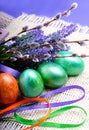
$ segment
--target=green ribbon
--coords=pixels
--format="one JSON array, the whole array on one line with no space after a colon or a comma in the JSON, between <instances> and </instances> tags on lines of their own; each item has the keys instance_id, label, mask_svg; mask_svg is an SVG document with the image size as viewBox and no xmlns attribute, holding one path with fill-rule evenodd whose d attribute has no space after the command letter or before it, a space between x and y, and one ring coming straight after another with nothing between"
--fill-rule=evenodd
<instances>
[{"instance_id":1,"label":"green ribbon","mask_svg":"<svg viewBox=\"0 0 89 130\"><path fill-rule=\"evenodd\" d=\"M49 122L46 121L41 124L40 126L47 127L62 128L73 128L78 127L82 125L86 122L87 116L87 112L84 110L85 109L79 106L67 106L62 108L61 108L51 113L48 118L49 119L59 115L67 111L75 108L79 109L85 114L85 118L79 123L75 124L67 124L63 123ZM33 120L25 119L21 117L15 112L14 114L15 120L16 122L27 125L32 125L34 124L39 120L41 119L35 120ZM12 121L11 118L9 118L7 117L2 119L7 120L5 119L10 120Z\"/></svg>"}]
</instances>

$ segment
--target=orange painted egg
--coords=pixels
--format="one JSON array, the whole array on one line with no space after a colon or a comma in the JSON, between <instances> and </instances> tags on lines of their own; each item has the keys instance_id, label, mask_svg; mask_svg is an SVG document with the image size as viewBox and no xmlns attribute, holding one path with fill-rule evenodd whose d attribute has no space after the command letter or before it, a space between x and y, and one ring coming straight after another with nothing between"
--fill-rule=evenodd
<instances>
[{"instance_id":1,"label":"orange painted egg","mask_svg":"<svg viewBox=\"0 0 89 130\"><path fill-rule=\"evenodd\" d=\"M17 100L19 93L19 89L17 80L11 75L7 73L0 73L0 103L5 104L9 104L13 103Z\"/></svg>"}]
</instances>

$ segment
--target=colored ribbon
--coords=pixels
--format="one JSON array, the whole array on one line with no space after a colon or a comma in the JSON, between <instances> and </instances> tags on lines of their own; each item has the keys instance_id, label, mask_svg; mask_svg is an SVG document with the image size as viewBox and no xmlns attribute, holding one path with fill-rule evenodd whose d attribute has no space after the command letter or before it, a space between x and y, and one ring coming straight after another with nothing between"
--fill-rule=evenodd
<instances>
[{"instance_id":1,"label":"colored ribbon","mask_svg":"<svg viewBox=\"0 0 89 130\"><path fill-rule=\"evenodd\" d=\"M30 102L39 101L47 103L48 109L49 107L47 114L39 120L37 121L31 126L28 128L33 128L37 126L38 126L47 119L51 111L51 108L48 100L44 98L38 97L36 98L27 98L20 101L2 110L0 110L0 115L5 113L13 109L14 109L19 106ZM16 115L15 113L14 115ZM26 130L25 128L24 130Z\"/></svg>"},{"instance_id":2,"label":"colored ribbon","mask_svg":"<svg viewBox=\"0 0 89 130\"><path fill-rule=\"evenodd\" d=\"M51 108L52 107L56 107L68 105L75 103L81 100L85 97L85 92L84 88L78 85L70 85L72 86L67 86L63 87L50 91L45 94L39 97L44 98L46 98L55 94L56 94L69 90L73 89L77 89L81 91L82 91L83 95L82 93L82 96L77 99L68 101L58 102L50 103ZM29 105L20 107L18 110L18 108L10 111L7 113L5 114L9 114L18 111L16 110L20 111L29 110L35 109L46 108L48 107L47 104L43 104L37 105L39 104L34 105L34 104L30 106Z\"/></svg>"},{"instance_id":3,"label":"colored ribbon","mask_svg":"<svg viewBox=\"0 0 89 130\"><path fill-rule=\"evenodd\" d=\"M14 69L2 64L0 64L0 72L3 72L8 73L12 75L17 78L20 76L20 72L19 71Z\"/></svg>"},{"instance_id":4,"label":"colored ribbon","mask_svg":"<svg viewBox=\"0 0 89 130\"><path fill-rule=\"evenodd\" d=\"M61 114L69 110L74 109L79 109L84 113L85 117L81 122L76 124L74 122L73 124L71 123L72 124L67 123L69 124L65 123L59 123L46 121L39 125L45 127L61 128L73 128L78 127L84 124L86 120L87 116L87 114L85 110L81 107L79 106L67 106L65 107L64 107L52 112L48 117L48 119L52 118ZM38 121L41 119L35 120L33 120L25 119L21 117L16 113L14 113L15 120L13 120L13 119L9 117L3 118L3 120L15 121L22 124L29 125L33 125ZM24 130L28 130L30 127L25 128L27 129L22 129Z\"/></svg>"},{"instance_id":5,"label":"colored ribbon","mask_svg":"<svg viewBox=\"0 0 89 130\"><path fill-rule=\"evenodd\" d=\"M61 128L71 128L78 127L84 124L86 120L87 114L85 110L81 107L77 106L66 106L68 107L64 107L53 112L49 115L48 119L52 118L61 114L64 112L74 108L78 108L78 109L82 110L85 115L85 117L82 122L81 122L77 124L64 124L60 123L48 122L43 122L40 126L48 127ZM25 119L19 116L15 113L14 112L15 120L19 123L29 125L34 125L32 124L36 123L37 120L31 120ZM29 128L28 126L26 130Z\"/></svg>"}]
</instances>

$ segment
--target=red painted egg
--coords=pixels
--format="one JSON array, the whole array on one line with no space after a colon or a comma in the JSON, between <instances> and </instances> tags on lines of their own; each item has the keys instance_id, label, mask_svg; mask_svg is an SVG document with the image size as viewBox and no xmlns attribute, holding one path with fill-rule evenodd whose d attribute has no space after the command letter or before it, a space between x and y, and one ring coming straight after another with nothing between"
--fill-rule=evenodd
<instances>
[{"instance_id":1,"label":"red painted egg","mask_svg":"<svg viewBox=\"0 0 89 130\"><path fill-rule=\"evenodd\" d=\"M19 89L17 80L11 75L7 73L0 73L0 103L5 104L9 104L13 103L17 100L19 93Z\"/></svg>"}]
</instances>

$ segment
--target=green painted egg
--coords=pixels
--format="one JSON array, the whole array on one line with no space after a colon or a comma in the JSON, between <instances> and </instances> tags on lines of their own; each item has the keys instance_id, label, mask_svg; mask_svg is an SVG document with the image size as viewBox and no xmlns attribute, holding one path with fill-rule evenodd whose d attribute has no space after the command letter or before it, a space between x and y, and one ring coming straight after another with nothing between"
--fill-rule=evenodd
<instances>
[{"instance_id":1,"label":"green painted egg","mask_svg":"<svg viewBox=\"0 0 89 130\"><path fill-rule=\"evenodd\" d=\"M66 73L64 69L62 67L55 63L51 62L44 62L46 63L41 63L43 64L39 65L38 70L42 77L45 85L50 88L57 88L62 86L66 83L68 78Z\"/></svg>"},{"instance_id":2,"label":"green painted egg","mask_svg":"<svg viewBox=\"0 0 89 130\"><path fill-rule=\"evenodd\" d=\"M43 92L44 88L44 84L41 76L36 70L32 69L28 69L24 70L21 74L19 78L19 81L20 89L22 93L25 97L37 97L38 96Z\"/></svg>"},{"instance_id":3,"label":"green painted egg","mask_svg":"<svg viewBox=\"0 0 89 130\"><path fill-rule=\"evenodd\" d=\"M71 76L75 76L80 74L80 72L81 74L84 69L84 60L83 62L82 58L78 57L67 57L65 58L56 58L55 57L54 62L62 66L65 70L67 74L67 75ZM57 54L60 56L69 56L74 53L71 53L73 52L68 51L62 51Z\"/></svg>"}]
</instances>

